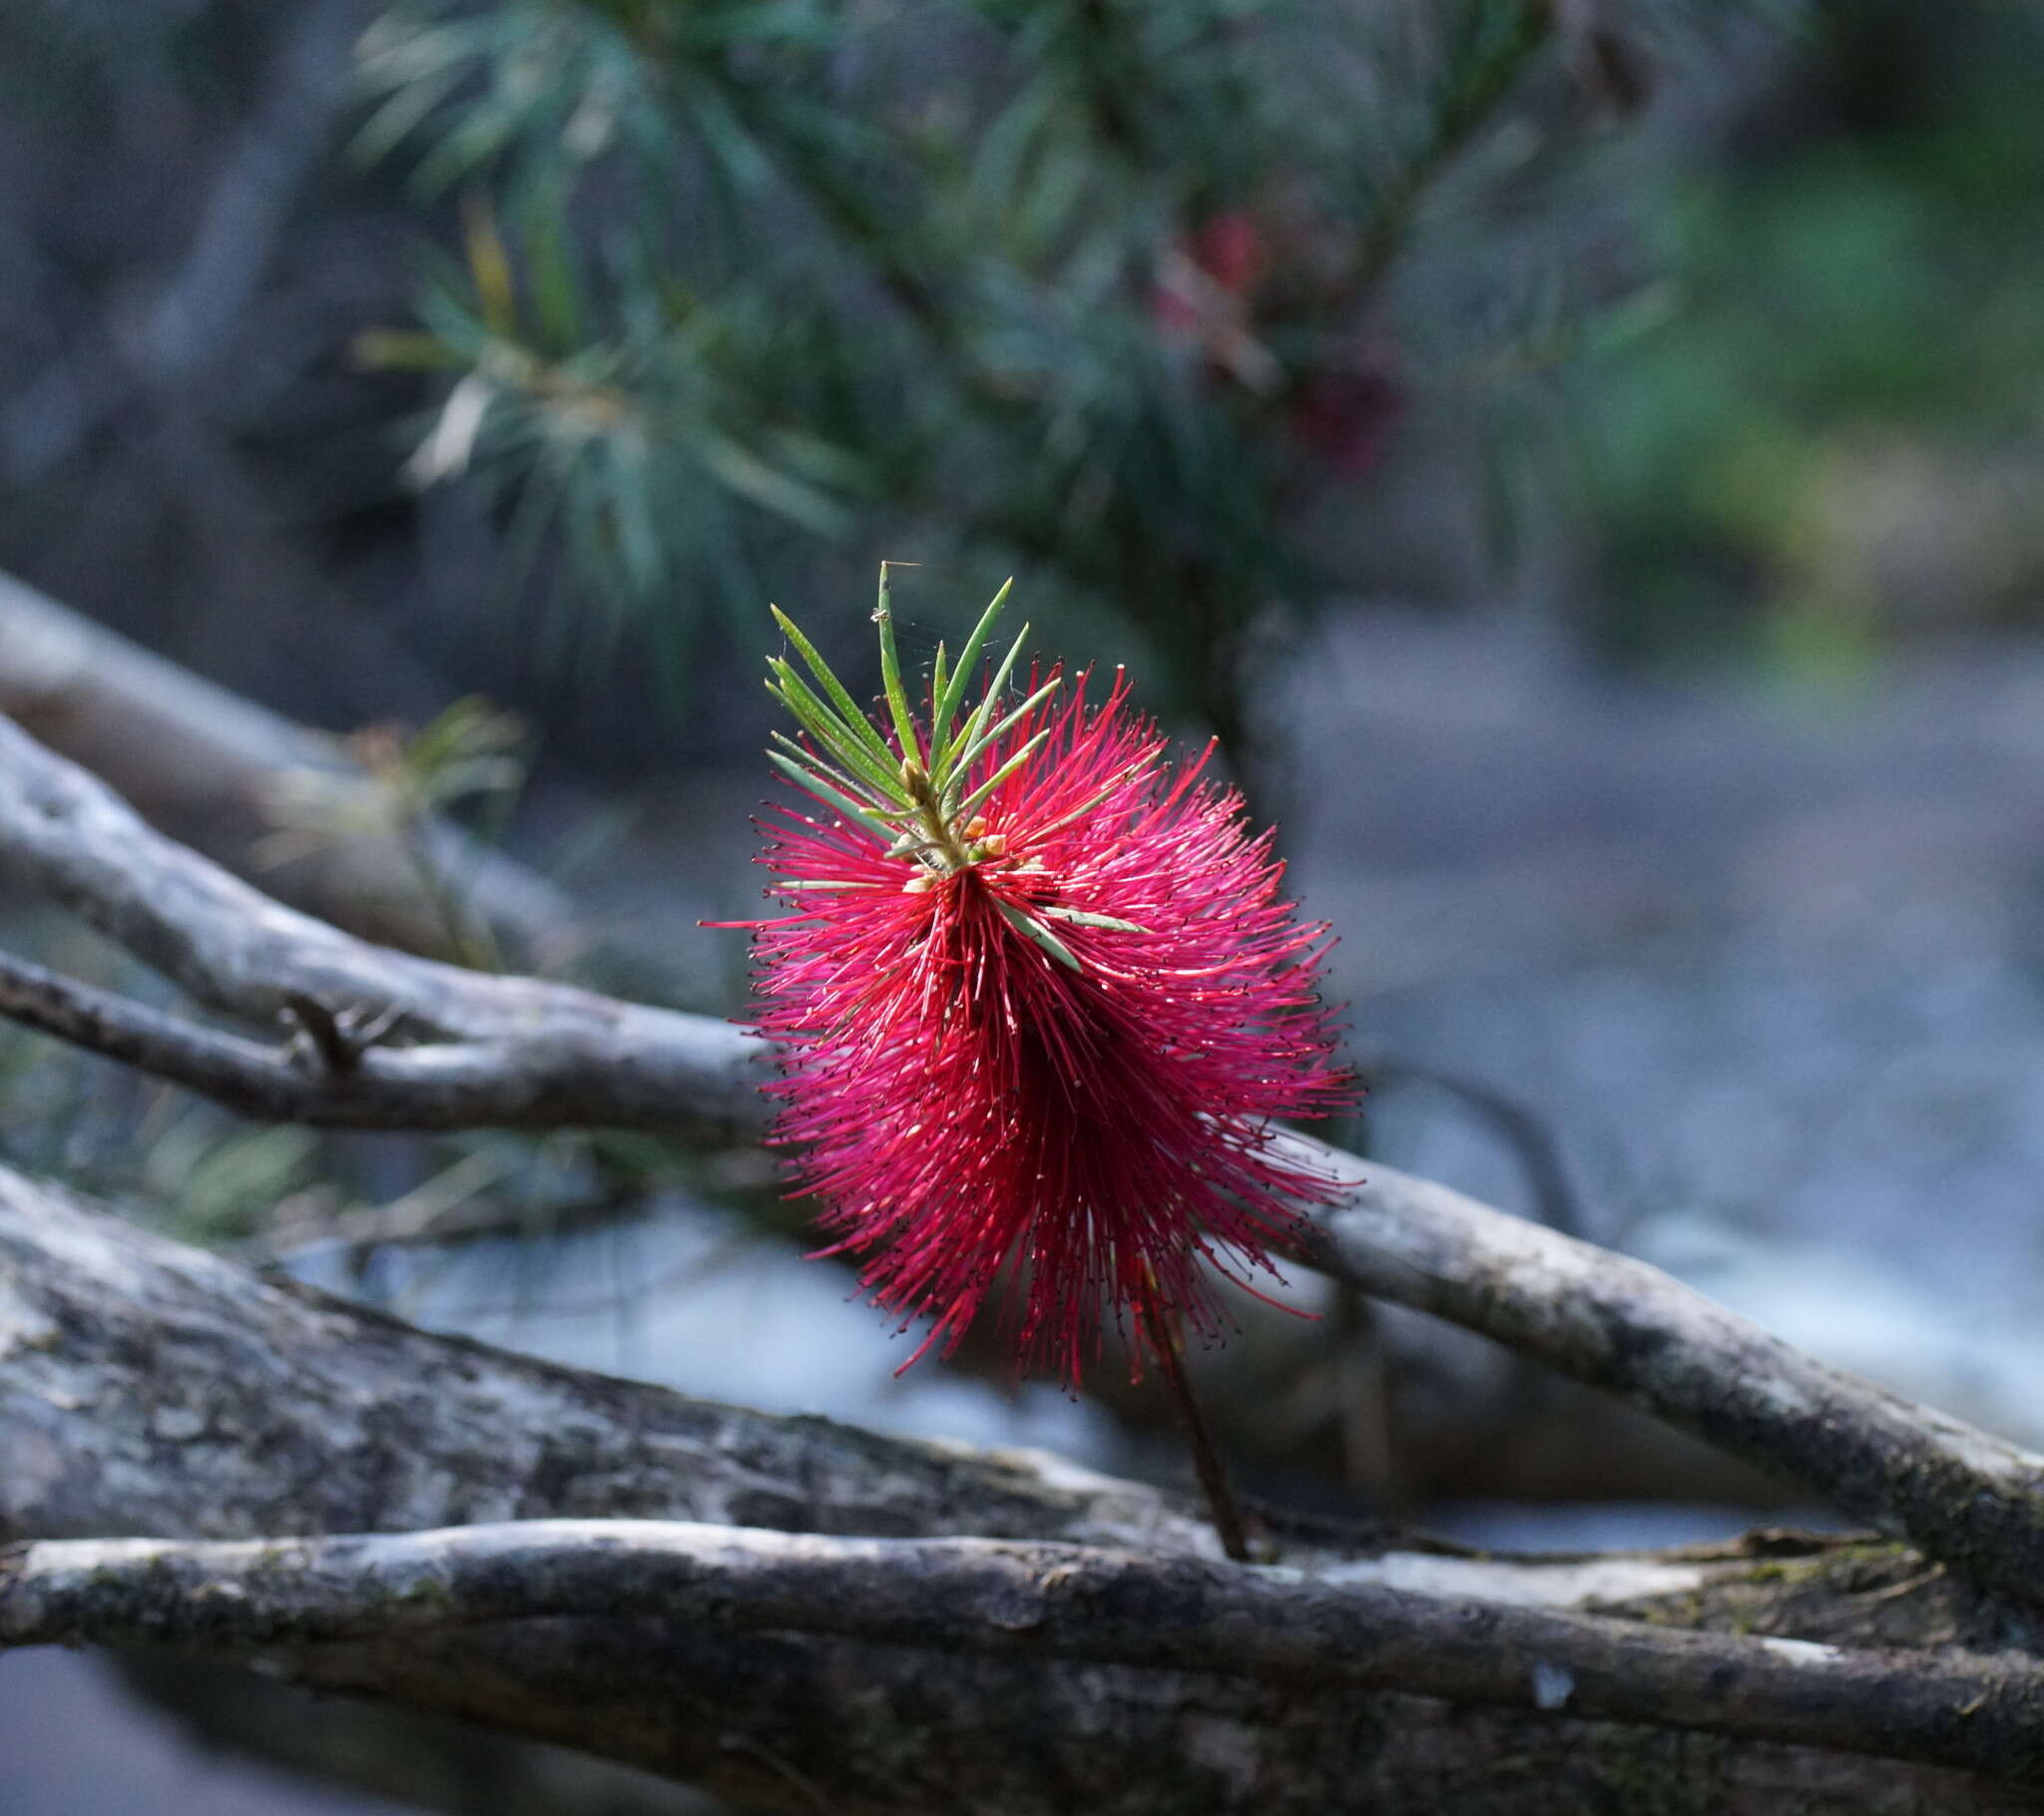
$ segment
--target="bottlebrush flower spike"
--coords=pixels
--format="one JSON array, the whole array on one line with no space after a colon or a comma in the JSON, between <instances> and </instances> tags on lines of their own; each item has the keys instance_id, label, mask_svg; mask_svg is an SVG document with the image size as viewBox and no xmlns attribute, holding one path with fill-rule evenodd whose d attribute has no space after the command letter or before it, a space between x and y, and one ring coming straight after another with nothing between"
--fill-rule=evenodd
<instances>
[{"instance_id":1,"label":"bottlebrush flower spike","mask_svg":"<svg viewBox=\"0 0 2044 1816\"><path fill-rule=\"evenodd\" d=\"M863 1285L903 1324L933 1320L911 1363L940 1342L948 1352L1011 1267L1021 1296L1018 1344L1025 1364L1054 1367L1076 1388L1107 1312L1132 1333L1139 1367L1182 1319L1210 1338L1223 1322L1208 1266L1255 1291L1251 1273L1275 1274L1268 1250L1330 1185L1273 1149L1270 1119L1323 1116L1350 1096L1314 986L1327 929L1295 923L1268 835L1249 836L1238 792L1199 779L1204 757L1174 772L1162 736L1132 709L1121 673L1101 700L1054 671L1006 703L1027 626L968 711L967 684L1007 596L1004 586L952 667L939 648L926 717L913 713L899 672L883 567L878 625L887 720L877 728L786 617L774 615L816 685L775 658L768 684L806 735L776 735L772 760L819 805L781 814L763 859L791 915L754 925L762 1029L782 1051L776 1140L793 1147L792 1179L821 1199L834 1248L861 1256Z\"/></svg>"}]
</instances>

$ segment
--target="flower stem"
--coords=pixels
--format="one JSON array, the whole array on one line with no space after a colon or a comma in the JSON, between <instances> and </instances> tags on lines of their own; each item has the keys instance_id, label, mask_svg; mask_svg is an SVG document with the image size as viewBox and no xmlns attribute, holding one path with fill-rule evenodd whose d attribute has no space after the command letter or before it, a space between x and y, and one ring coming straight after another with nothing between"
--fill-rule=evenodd
<instances>
[{"instance_id":1,"label":"flower stem","mask_svg":"<svg viewBox=\"0 0 2044 1816\"><path fill-rule=\"evenodd\" d=\"M1195 1398L1185 1366L1182 1342L1177 1323L1165 1308L1152 1281L1142 1312L1159 1361L1159 1370L1192 1453L1196 1473L1224 1552L1234 1562L1249 1563L1251 1558L1244 1518L1230 1475L1215 1446L1207 1422Z\"/></svg>"}]
</instances>

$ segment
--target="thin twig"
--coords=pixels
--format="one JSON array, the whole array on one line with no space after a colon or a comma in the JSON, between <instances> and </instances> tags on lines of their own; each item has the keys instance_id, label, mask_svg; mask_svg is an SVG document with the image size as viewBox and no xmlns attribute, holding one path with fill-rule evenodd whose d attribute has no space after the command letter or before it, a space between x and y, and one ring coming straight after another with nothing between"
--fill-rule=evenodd
<instances>
[{"instance_id":1,"label":"thin twig","mask_svg":"<svg viewBox=\"0 0 2044 1816\"><path fill-rule=\"evenodd\" d=\"M1357 1072L1372 1094L1409 1083L1429 1087L1459 1101L1490 1124L1513 1149L1541 1220L1566 1235L1582 1237L1589 1233L1558 1142L1544 1119L1523 1102L1485 1083L1434 1067L1392 1057L1363 1060Z\"/></svg>"},{"instance_id":2,"label":"thin twig","mask_svg":"<svg viewBox=\"0 0 2044 1816\"><path fill-rule=\"evenodd\" d=\"M1249 1563L1251 1554L1243 1513L1229 1472L1217 1448L1186 1371L1180 1330L1162 1299L1154 1275L1148 1279L1140 1314L1175 1414L1191 1449L1195 1472L1227 1558L1239 1563Z\"/></svg>"},{"instance_id":3,"label":"thin twig","mask_svg":"<svg viewBox=\"0 0 2044 1816\"><path fill-rule=\"evenodd\" d=\"M246 1117L319 1127L404 1130L454 1130L481 1127L628 1126L689 1134L693 1121L687 1092L621 1101L607 1072L614 1047L590 1040L588 1028L561 1028L555 1041L450 1041L404 1046L374 1044L391 1027L389 1010L368 1017L293 991L286 998L287 1025L303 1038L272 1047L155 1009L0 951L0 1015L193 1090ZM626 1062L628 1072L664 1068L673 1058L644 1050ZM704 1034L720 1046L740 1032L707 1023ZM662 1012L640 1011L651 1022Z\"/></svg>"}]
</instances>

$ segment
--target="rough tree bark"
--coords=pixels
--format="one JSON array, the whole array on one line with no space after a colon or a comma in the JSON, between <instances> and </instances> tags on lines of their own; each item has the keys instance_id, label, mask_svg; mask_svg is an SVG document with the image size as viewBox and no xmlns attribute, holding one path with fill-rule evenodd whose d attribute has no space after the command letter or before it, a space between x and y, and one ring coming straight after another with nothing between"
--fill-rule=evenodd
<instances>
[{"instance_id":1,"label":"rough tree bark","mask_svg":"<svg viewBox=\"0 0 2044 1816\"><path fill-rule=\"evenodd\" d=\"M1760 1808L1996 1811L2039 1808L2044 1668L2022 1592L2038 1580L2041 1460L1805 1358L1651 1269L1291 1135L1344 1189L1299 1244L1300 1258L1371 1291L1467 1325L1700 1433L1917 1546L1787 1537L1670 1556L1502 1562L1401 1538L1269 1521L1261 1564L1219 1564L1208 1529L1171 1498L1039 1456L979 1454L704 1403L427 1334L149 1235L17 1175L0 1176L0 1643L111 1639L219 1659L571 1744L710 1785L748 1808L1186 1810ZM19 870L212 1006L284 1040L274 1046L152 1012L14 962L0 976L4 1013L262 1113L378 1127L611 1122L690 1133L758 1130L759 1048L740 1031L526 980L489 979L371 948L274 904L151 831L102 786L0 724L0 835ZM632 1533L490 1526L556 1519L661 1522Z\"/></svg>"}]
</instances>

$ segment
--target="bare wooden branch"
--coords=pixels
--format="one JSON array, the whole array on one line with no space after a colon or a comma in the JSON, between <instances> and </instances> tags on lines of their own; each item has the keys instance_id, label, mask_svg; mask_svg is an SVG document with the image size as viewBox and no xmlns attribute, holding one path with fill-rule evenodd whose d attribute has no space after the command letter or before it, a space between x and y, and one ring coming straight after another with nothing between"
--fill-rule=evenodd
<instances>
[{"instance_id":1,"label":"bare wooden branch","mask_svg":"<svg viewBox=\"0 0 2044 1816\"><path fill-rule=\"evenodd\" d=\"M338 1015L317 998L286 1003L285 1025L300 1030L289 1042L272 1047L155 1009L0 951L0 1015L201 1093L224 1107L254 1119L352 1129L449 1130L495 1125L539 1127L638 1122L675 1132L722 1133L735 1118L696 1114L685 1096L651 1099L662 1074L671 1085L675 1061L693 1070L697 1054L640 1054L640 1115L623 1115L604 1052L583 1041L438 1041L406 1046L377 1045L377 1022L357 1013ZM702 1033L713 1052L728 1047L746 1071L749 1057L740 1031L709 1023L682 1030L686 1039ZM641 1010L659 1039L663 1020L702 1021Z\"/></svg>"},{"instance_id":2,"label":"bare wooden branch","mask_svg":"<svg viewBox=\"0 0 2044 1816\"><path fill-rule=\"evenodd\" d=\"M410 1529L536 1517L611 1516L697 1520L806 1531L884 1534L979 1533L1201 1553L1214 1547L1206 1524L1166 1496L1030 1452L983 1456L950 1446L886 1438L818 1418L781 1418L557 1366L411 1326L146 1232L63 1192L0 1169L0 1539L108 1534L220 1537Z\"/></svg>"},{"instance_id":3,"label":"bare wooden branch","mask_svg":"<svg viewBox=\"0 0 2044 1816\"><path fill-rule=\"evenodd\" d=\"M1368 1292L1474 1329L1575 1379L1613 1392L1781 1478L1815 1491L1836 1508L1988 1583L2027 1595L2044 1583L2044 1457L1816 1360L1653 1267L1487 1207L1452 1189L1285 1133L1299 1157L1352 1184L1316 1218L1307 1259Z\"/></svg>"},{"instance_id":4,"label":"bare wooden branch","mask_svg":"<svg viewBox=\"0 0 2044 1816\"><path fill-rule=\"evenodd\" d=\"M1390 1816L1583 1816L1584 1812L1704 1811L1726 1816L2034 1816L2040 1797L2033 1782L1670 1727L1653 1727L1337 1686L1263 1685L1237 1675L948 1652L795 1633L727 1634L709 1627L643 1616L595 1621L529 1621L437 1642L423 1638L307 1649L299 1682L424 1707L585 1747L598 1717L623 1758L700 1783L741 1810L879 1816L972 1809L1008 1816L1314 1816L1363 1811Z\"/></svg>"},{"instance_id":5,"label":"bare wooden branch","mask_svg":"<svg viewBox=\"0 0 2044 1816\"><path fill-rule=\"evenodd\" d=\"M541 1521L421 1533L212 1545L155 1541L50 1541L0 1553L0 1646L87 1642L171 1648L286 1669L297 1648L536 1618L645 1617L739 1631L819 1632L948 1652L995 1653L1219 1673L1296 1688L1382 1690L1714 1732L2022 1777L2044 1765L2044 1667L2026 1659L1948 1650L1930 1656L1664 1628L1605 1616L1441 1597L1288 1570L985 1540L880 1540L786 1534L677 1523Z\"/></svg>"},{"instance_id":6,"label":"bare wooden branch","mask_svg":"<svg viewBox=\"0 0 2044 1816\"><path fill-rule=\"evenodd\" d=\"M0 573L0 708L46 744L112 785L153 824L216 860L246 874L256 845L276 830L275 802L286 793L318 801L335 825L377 826L376 785L336 737L294 723L154 654ZM265 887L280 899L365 937L418 952L443 953L449 936L443 913L422 887L419 852L382 829L332 838L260 873ZM430 819L417 829L424 855L438 873L460 878L466 903L506 949L533 962L581 939L574 907L559 889L503 853L482 847L455 824Z\"/></svg>"},{"instance_id":7,"label":"bare wooden branch","mask_svg":"<svg viewBox=\"0 0 2044 1816\"><path fill-rule=\"evenodd\" d=\"M104 784L0 717L0 854L13 870L212 1007L284 1033L307 998L338 1019L391 1020L392 1042L367 1053L349 1078L293 1079L255 1048L229 1048L195 1030L176 1040L162 1019L125 1028L122 1057L255 1114L373 1127L556 1126L591 1124L693 1132L760 1130L766 1116L757 1087L766 1074L766 1051L747 1032L716 1020L627 1003L542 980L488 976L368 944L276 902L150 827ZM16 997L39 1004L45 1031L112 1025L101 1002L58 1006L48 976Z\"/></svg>"}]
</instances>

